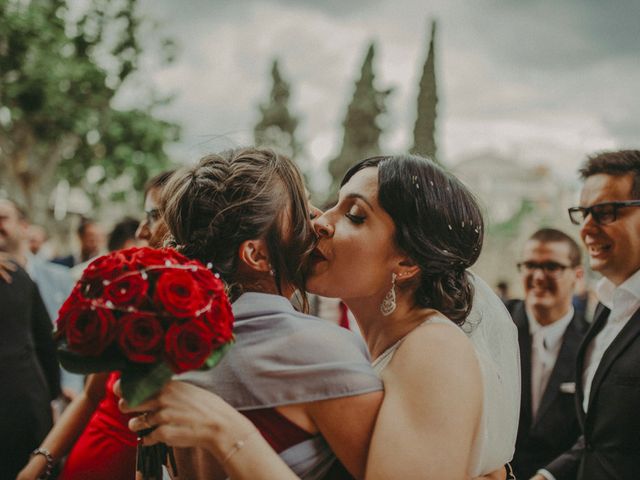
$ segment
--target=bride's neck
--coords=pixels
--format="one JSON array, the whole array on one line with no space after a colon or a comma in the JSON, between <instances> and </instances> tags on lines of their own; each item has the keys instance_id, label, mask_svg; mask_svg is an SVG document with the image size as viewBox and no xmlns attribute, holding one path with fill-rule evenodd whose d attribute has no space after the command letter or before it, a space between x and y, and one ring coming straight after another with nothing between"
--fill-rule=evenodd
<instances>
[{"instance_id":1,"label":"bride's neck","mask_svg":"<svg viewBox=\"0 0 640 480\"><path fill-rule=\"evenodd\" d=\"M415 306L405 299L398 298L394 312L387 316L382 315L378 304L372 303L370 299L366 300L350 300L345 302L355 317L365 340L372 359L374 360L390 347L409 333L425 320L425 309Z\"/></svg>"}]
</instances>

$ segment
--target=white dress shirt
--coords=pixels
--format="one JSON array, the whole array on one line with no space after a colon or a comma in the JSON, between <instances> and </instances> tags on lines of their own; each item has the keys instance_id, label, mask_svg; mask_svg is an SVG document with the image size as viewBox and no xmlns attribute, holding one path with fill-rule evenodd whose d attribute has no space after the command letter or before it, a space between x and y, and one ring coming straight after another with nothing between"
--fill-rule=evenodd
<instances>
[{"instance_id":1,"label":"white dress shirt","mask_svg":"<svg viewBox=\"0 0 640 480\"><path fill-rule=\"evenodd\" d=\"M607 323L588 346L585 358L585 368L582 376L584 396L583 409L587 413L591 387L595 374L604 354L613 341L628 322L633 314L640 306L640 269L617 287L606 278L602 278L598 283L596 290L597 297L601 303L611 310Z\"/></svg>"},{"instance_id":2,"label":"white dress shirt","mask_svg":"<svg viewBox=\"0 0 640 480\"><path fill-rule=\"evenodd\" d=\"M599 301L611 310L607 323L591 342L587 349L582 377L584 397L582 407L587 413L591 387L595 374L604 354L613 341L628 322L633 314L640 306L640 270L638 270L617 288L609 279L603 277L596 286L596 293ZM555 480L554 476L544 468L536 472L549 480Z\"/></svg>"},{"instance_id":3,"label":"white dress shirt","mask_svg":"<svg viewBox=\"0 0 640 480\"><path fill-rule=\"evenodd\" d=\"M531 396L532 418L536 417L539 406L558 356L562 344L562 340L565 332L574 315L574 309L571 305L567 314L556 321L548 325L542 325L538 323L532 311L527 308L526 310L529 326L529 331L532 338L531 361Z\"/></svg>"}]
</instances>

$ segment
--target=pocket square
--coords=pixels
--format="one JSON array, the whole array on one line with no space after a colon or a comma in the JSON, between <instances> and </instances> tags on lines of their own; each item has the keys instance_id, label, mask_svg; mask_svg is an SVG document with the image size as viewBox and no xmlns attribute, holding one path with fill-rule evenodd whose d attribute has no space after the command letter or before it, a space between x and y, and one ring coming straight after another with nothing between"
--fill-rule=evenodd
<instances>
[{"instance_id":1,"label":"pocket square","mask_svg":"<svg viewBox=\"0 0 640 480\"><path fill-rule=\"evenodd\" d=\"M563 382L565 383L561 383L559 389L561 393L575 394L576 388L575 382Z\"/></svg>"}]
</instances>

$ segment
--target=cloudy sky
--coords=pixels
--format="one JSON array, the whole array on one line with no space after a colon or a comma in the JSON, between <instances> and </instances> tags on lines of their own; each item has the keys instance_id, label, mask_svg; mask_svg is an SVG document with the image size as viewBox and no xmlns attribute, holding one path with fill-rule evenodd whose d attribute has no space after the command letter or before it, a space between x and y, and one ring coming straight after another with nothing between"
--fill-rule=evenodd
<instances>
[{"instance_id":1,"label":"cloudy sky","mask_svg":"<svg viewBox=\"0 0 640 480\"><path fill-rule=\"evenodd\" d=\"M270 88L270 66L274 55L280 57L282 74L292 86L291 110L300 118L299 134L321 182L323 165L340 149L342 121L369 41L376 42L375 67L379 87L395 89L387 102L389 112L381 122L386 131L381 144L386 152L404 151L411 143L418 80L426 54L429 20L438 19L437 64L440 97L438 135L443 160L453 165L466 157L491 150L527 164L545 163L569 180L585 154L594 150L640 146L640 0L560 0L342 0L143 0L141 14L160 23L159 31L174 38L179 46L176 63L162 68L149 61L146 71L161 92L175 94L175 99L161 114L183 125L183 141L172 150L179 161L191 161L208 151L250 143L260 104L266 99ZM121 104L135 103L136 93L120 98Z\"/></svg>"}]
</instances>

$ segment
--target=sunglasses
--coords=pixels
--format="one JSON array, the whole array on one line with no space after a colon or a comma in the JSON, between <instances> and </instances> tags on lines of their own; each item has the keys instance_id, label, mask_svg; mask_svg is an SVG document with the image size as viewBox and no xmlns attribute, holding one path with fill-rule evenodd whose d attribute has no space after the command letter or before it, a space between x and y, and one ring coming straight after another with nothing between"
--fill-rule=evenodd
<instances>
[{"instance_id":1,"label":"sunglasses","mask_svg":"<svg viewBox=\"0 0 640 480\"><path fill-rule=\"evenodd\" d=\"M597 204L590 207L573 207L568 209L569 216L572 223L576 225L581 225L586 219L588 215L591 215L593 219L597 224L604 225L610 224L617 220L618 212L619 209L629 207L640 206L640 200L634 200L628 201L609 202Z\"/></svg>"},{"instance_id":2,"label":"sunglasses","mask_svg":"<svg viewBox=\"0 0 640 480\"><path fill-rule=\"evenodd\" d=\"M552 276L558 275L565 270L572 267L569 265L564 265L553 261L545 262L540 263L531 261L526 261L517 263L517 268L520 273L531 274L535 272L535 270L541 270L544 274Z\"/></svg>"}]
</instances>

